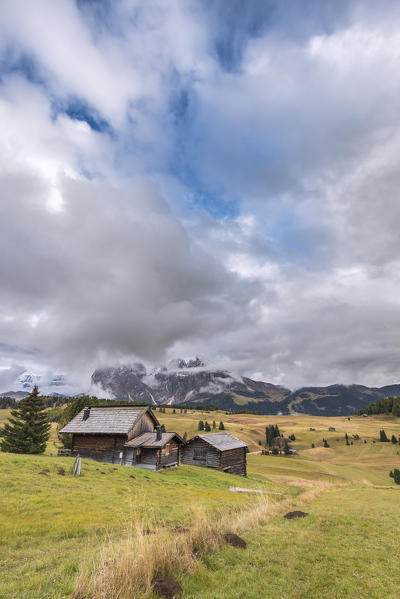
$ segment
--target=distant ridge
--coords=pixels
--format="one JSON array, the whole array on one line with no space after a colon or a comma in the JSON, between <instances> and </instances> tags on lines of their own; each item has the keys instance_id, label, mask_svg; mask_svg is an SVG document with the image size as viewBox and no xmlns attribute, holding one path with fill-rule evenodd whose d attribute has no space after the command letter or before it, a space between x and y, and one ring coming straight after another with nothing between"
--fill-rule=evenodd
<instances>
[{"instance_id":1,"label":"distant ridge","mask_svg":"<svg viewBox=\"0 0 400 599\"><path fill-rule=\"evenodd\" d=\"M345 385L337 384L324 387L306 387L293 391L281 386L244 377L236 377L227 371L207 369L202 361L197 358L187 362L183 360L176 360L167 367L162 367L148 372L143 364L138 363L130 366L111 367L96 369L91 378L92 383L117 400L141 401L155 405L163 404L170 405L211 405L224 410L233 411L249 411L261 414L295 413L330 416L349 415L382 398L394 395L400 395L400 383L379 388L356 385Z\"/></svg>"}]
</instances>

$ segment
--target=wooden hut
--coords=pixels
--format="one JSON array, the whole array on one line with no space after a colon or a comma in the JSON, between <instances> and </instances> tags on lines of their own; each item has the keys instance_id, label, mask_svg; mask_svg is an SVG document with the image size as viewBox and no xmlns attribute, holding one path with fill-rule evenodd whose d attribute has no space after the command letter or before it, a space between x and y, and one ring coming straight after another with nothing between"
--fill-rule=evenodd
<instances>
[{"instance_id":1,"label":"wooden hut","mask_svg":"<svg viewBox=\"0 0 400 599\"><path fill-rule=\"evenodd\" d=\"M156 417L149 406L116 405L101 407L86 407L59 432L63 434L72 434L72 455L79 455L84 458L88 458L103 462L139 466L151 469L158 469L177 464L179 460L179 449L184 441L175 433L163 433ZM130 444L141 440L140 444Z\"/></svg>"},{"instance_id":2,"label":"wooden hut","mask_svg":"<svg viewBox=\"0 0 400 599\"><path fill-rule=\"evenodd\" d=\"M182 438L176 433L163 433L159 427L155 432L146 432L124 444L124 464L155 470L178 466L180 457L180 449L184 442Z\"/></svg>"},{"instance_id":3,"label":"wooden hut","mask_svg":"<svg viewBox=\"0 0 400 599\"><path fill-rule=\"evenodd\" d=\"M226 432L219 433L200 434L191 439L182 447L182 462L183 464L215 468L233 474L246 476L246 455L248 448L244 442Z\"/></svg>"}]
</instances>

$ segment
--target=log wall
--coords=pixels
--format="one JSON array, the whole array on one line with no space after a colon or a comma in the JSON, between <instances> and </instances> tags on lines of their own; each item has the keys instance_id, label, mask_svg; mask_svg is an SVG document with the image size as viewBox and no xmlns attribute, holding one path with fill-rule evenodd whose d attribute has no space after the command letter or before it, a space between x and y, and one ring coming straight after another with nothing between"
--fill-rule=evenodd
<instances>
[{"instance_id":1,"label":"log wall","mask_svg":"<svg viewBox=\"0 0 400 599\"><path fill-rule=\"evenodd\" d=\"M201 439L190 440L187 445L182 448L182 464L208 467L212 467L230 473L242 476L246 476L247 472L246 465L246 448L238 448L221 452L221 451L211 446L205 441Z\"/></svg>"},{"instance_id":2,"label":"log wall","mask_svg":"<svg viewBox=\"0 0 400 599\"><path fill-rule=\"evenodd\" d=\"M247 472L246 463L246 448L237 448L235 449L229 450L222 452L221 457L221 469L226 472L242 476L246 476Z\"/></svg>"},{"instance_id":3,"label":"log wall","mask_svg":"<svg viewBox=\"0 0 400 599\"><path fill-rule=\"evenodd\" d=\"M72 451L79 454L82 458L87 458L103 462L119 464L120 462L119 454L123 449L124 444L127 440L127 435L84 435L74 434L73 441Z\"/></svg>"},{"instance_id":4,"label":"log wall","mask_svg":"<svg viewBox=\"0 0 400 599\"><path fill-rule=\"evenodd\" d=\"M193 441L189 441L182 449L182 462L183 464L207 467L220 468L221 452L208 443L201 439L194 439Z\"/></svg>"}]
</instances>

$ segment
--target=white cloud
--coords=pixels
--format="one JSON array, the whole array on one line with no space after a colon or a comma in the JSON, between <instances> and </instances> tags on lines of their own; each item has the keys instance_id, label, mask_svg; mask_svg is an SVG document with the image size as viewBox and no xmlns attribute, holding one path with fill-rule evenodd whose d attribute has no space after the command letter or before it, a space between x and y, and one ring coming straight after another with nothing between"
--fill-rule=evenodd
<instances>
[{"instance_id":1,"label":"white cloud","mask_svg":"<svg viewBox=\"0 0 400 599\"><path fill-rule=\"evenodd\" d=\"M317 8L313 19L282 12L255 28L255 4L247 3L244 15L226 14L224 2L207 12L202 2L121 2L114 6L43 0L0 4L0 49L5 67L0 84L0 277L0 314L1 354L5 369L13 368L14 361L39 368L65 369L83 381L93 366L139 358L149 361L200 353L212 364L293 386L341 381L381 384L398 380L399 261L399 169L398 100L400 88L399 14L394 4L382 10L355 2L331 19L329 33ZM217 218L204 211L207 202L217 205ZM79 103L82 115L67 109L73 100ZM102 124L96 131L90 117Z\"/></svg>"}]
</instances>

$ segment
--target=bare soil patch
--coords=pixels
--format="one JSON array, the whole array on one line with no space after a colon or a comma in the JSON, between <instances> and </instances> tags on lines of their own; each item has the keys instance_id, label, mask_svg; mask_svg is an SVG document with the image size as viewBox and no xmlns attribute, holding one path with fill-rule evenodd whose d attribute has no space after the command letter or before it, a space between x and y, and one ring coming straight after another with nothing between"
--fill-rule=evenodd
<instances>
[{"instance_id":1,"label":"bare soil patch","mask_svg":"<svg viewBox=\"0 0 400 599\"><path fill-rule=\"evenodd\" d=\"M236 534L232 533L226 533L225 535L224 533L224 538L227 543L234 547L238 547L244 549L248 548L247 547L247 543L240 537Z\"/></svg>"},{"instance_id":2,"label":"bare soil patch","mask_svg":"<svg viewBox=\"0 0 400 599\"><path fill-rule=\"evenodd\" d=\"M180 584L176 580L171 577L167 576L161 576L156 578L152 580L153 588L154 592L161 596L168 599L172 599L177 596L181 594L183 590Z\"/></svg>"},{"instance_id":3,"label":"bare soil patch","mask_svg":"<svg viewBox=\"0 0 400 599\"><path fill-rule=\"evenodd\" d=\"M304 518L309 514L302 511L291 511L293 512L289 512L283 516L287 519Z\"/></svg>"}]
</instances>

